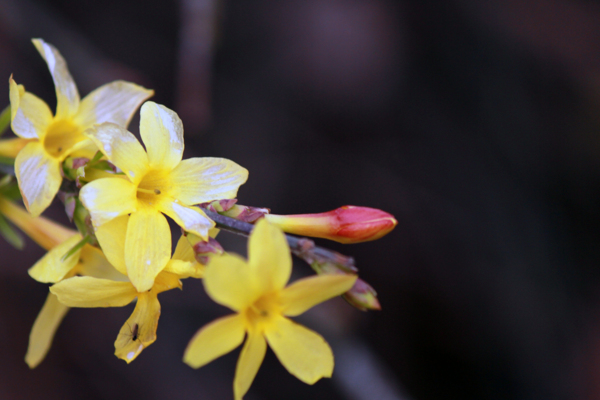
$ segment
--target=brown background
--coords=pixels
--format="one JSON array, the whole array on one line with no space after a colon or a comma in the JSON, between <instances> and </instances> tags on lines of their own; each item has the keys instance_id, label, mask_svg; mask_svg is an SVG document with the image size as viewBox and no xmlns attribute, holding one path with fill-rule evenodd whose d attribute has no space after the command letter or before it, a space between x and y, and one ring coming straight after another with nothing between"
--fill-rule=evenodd
<instances>
[{"instance_id":1,"label":"brown background","mask_svg":"<svg viewBox=\"0 0 600 400\"><path fill-rule=\"evenodd\" d=\"M337 363L334 378L308 387L288 374L270 351L246 399L600 399L600 83L600 3L590 0L474 0L422 1L346 0L214 1L208 0L75 2L63 0L0 0L0 77L10 75L54 107L54 91L48 71L29 39L40 36L62 50L82 95L113 79L127 79L156 90L154 100L178 111L186 129L186 156L227 156L250 170L250 179L239 191L240 203L271 208L276 213L322 212L347 204L377 207L393 213L400 223L394 232L378 242L332 248L355 256L363 277L379 290L383 312L362 314L338 299L318 307L298 320L323 334L334 347ZM199 282L184 281L184 291L164 293L157 341L129 366L112 355L115 336L132 309L80 309L69 312L44 363L31 372L23 361L29 330L47 293L47 287L30 279L25 271L44 253L32 243L20 254L2 243L0 249L0 399L230 399L237 351L197 371L180 362L185 346L198 327L229 311L210 303ZM245 241L222 235L225 247L243 253ZM298 262L297 276L308 274L310 269ZM46 214L61 216L59 204Z\"/></svg>"}]
</instances>

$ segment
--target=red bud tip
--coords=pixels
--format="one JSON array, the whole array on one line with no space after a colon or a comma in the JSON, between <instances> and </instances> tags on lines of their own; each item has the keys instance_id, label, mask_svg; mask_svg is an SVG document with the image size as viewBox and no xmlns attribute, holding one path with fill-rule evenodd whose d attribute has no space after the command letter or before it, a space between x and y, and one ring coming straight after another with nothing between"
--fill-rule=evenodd
<instances>
[{"instance_id":1,"label":"red bud tip","mask_svg":"<svg viewBox=\"0 0 600 400\"><path fill-rule=\"evenodd\" d=\"M356 243L375 240L380 238L390 232L397 224L397 220L390 214L381 210L367 207L345 206L325 213L292 215L279 215L269 214L265 216L270 222L282 228L285 232L305 236L319 237L343 243Z\"/></svg>"}]
</instances>

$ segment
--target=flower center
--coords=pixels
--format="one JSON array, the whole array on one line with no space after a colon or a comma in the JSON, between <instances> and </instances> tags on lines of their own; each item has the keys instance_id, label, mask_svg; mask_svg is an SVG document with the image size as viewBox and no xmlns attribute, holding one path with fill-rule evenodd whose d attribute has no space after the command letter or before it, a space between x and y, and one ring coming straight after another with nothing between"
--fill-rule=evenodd
<instances>
[{"instance_id":1,"label":"flower center","mask_svg":"<svg viewBox=\"0 0 600 400\"><path fill-rule=\"evenodd\" d=\"M51 124L47 131L43 142L46 152L55 158L64 159L73 146L85 139L79 126L68 120L58 120Z\"/></svg>"},{"instance_id":2,"label":"flower center","mask_svg":"<svg viewBox=\"0 0 600 400\"><path fill-rule=\"evenodd\" d=\"M137 190L137 199L148 205L152 205L161 200L168 191L170 186L167 174L161 173L158 171L152 171L152 170L147 173L139 184Z\"/></svg>"},{"instance_id":3,"label":"flower center","mask_svg":"<svg viewBox=\"0 0 600 400\"><path fill-rule=\"evenodd\" d=\"M261 297L252 304L246 311L246 315L247 323L252 327L259 330L263 330L265 325L269 324L275 316L280 315L282 308L279 301L278 293L271 293Z\"/></svg>"}]
</instances>

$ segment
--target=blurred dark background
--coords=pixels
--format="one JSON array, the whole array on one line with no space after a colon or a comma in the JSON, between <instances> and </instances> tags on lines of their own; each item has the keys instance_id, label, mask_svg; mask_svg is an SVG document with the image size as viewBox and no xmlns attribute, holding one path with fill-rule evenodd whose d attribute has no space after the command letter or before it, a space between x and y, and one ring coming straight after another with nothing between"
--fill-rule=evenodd
<instances>
[{"instance_id":1,"label":"blurred dark background","mask_svg":"<svg viewBox=\"0 0 600 400\"><path fill-rule=\"evenodd\" d=\"M216 156L230 158L250 170L250 179L239 191L239 203L270 208L280 214L326 211L347 204L381 208L397 216L396 230L380 241L348 246L319 243L355 257L362 277L377 289L384 310L361 314L337 298L316 308L297 320L325 335L337 355L334 377L309 388L287 373L270 351L246 399L600 399L600 3L590 0L454 0L440 1L330 0L224 1L213 0L76 2L64 0L0 0L0 77L13 77L54 107L55 97L50 74L29 39L40 36L61 50L83 96L101 84L123 78L156 90L154 100L176 110L185 124L187 156ZM31 372L23 361L29 331L47 293L47 287L30 279L25 271L44 253L31 242L22 254L0 243L0 399L229 399L238 350L197 371L180 362L186 345L198 327L229 311L210 302L198 281L184 281L184 291L162 293L158 340L129 366L114 356L113 341L133 306L120 309L73 309L67 315L44 362ZM226 248L243 253L246 241L221 234ZM296 263L297 277L310 273L308 266ZM59 203L47 215L62 219ZM137 118L129 129L137 132Z\"/></svg>"}]
</instances>

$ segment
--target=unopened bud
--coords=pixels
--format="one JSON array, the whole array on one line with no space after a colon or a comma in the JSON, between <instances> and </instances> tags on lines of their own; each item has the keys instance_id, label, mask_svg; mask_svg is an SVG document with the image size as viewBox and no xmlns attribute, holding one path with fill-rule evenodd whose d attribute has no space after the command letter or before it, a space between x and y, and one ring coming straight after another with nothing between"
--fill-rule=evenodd
<instances>
[{"instance_id":1,"label":"unopened bud","mask_svg":"<svg viewBox=\"0 0 600 400\"><path fill-rule=\"evenodd\" d=\"M245 222L253 223L263 217L271 211L266 208L262 208L247 206L237 205L237 204L227 211L220 214Z\"/></svg>"},{"instance_id":2,"label":"unopened bud","mask_svg":"<svg viewBox=\"0 0 600 400\"><path fill-rule=\"evenodd\" d=\"M363 311L372 310L382 310L375 291L371 286L361 279L359 277L351 289L341 296L349 303L355 307Z\"/></svg>"},{"instance_id":3,"label":"unopened bud","mask_svg":"<svg viewBox=\"0 0 600 400\"><path fill-rule=\"evenodd\" d=\"M18 154L28 143L32 141L32 139L25 139L17 137L17 138L6 139L0 140L0 156L14 159Z\"/></svg>"},{"instance_id":4,"label":"unopened bud","mask_svg":"<svg viewBox=\"0 0 600 400\"><path fill-rule=\"evenodd\" d=\"M220 200L216 200L211 202L203 203L198 205L199 207L207 209L214 212L221 213L227 211L237 203L237 199L224 199Z\"/></svg>"},{"instance_id":5,"label":"unopened bud","mask_svg":"<svg viewBox=\"0 0 600 400\"><path fill-rule=\"evenodd\" d=\"M62 173L64 177L70 180L78 182L79 178L85 175L85 167L90 160L87 158L77 158L67 157L63 163Z\"/></svg>"},{"instance_id":6,"label":"unopened bud","mask_svg":"<svg viewBox=\"0 0 600 400\"><path fill-rule=\"evenodd\" d=\"M200 237L196 235L188 232L186 236L193 249L195 256L196 261L205 266L208 263L210 256L219 255L224 254L224 249L216 239L210 237L208 241L203 241Z\"/></svg>"},{"instance_id":7,"label":"unopened bud","mask_svg":"<svg viewBox=\"0 0 600 400\"><path fill-rule=\"evenodd\" d=\"M3 215L43 248L49 250L76 234L77 232L43 217L33 217L23 208L0 196L0 213Z\"/></svg>"},{"instance_id":8,"label":"unopened bud","mask_svg":"<svg viewBox=\"0 0 600 400\"><path fill-rule=\"evenodd\" d=\"M363 311L372 310L381 310L376 291L368 284L358 277L353 287L349 291L345 292L342 296L347 302L356 308ZM337 274L354 275L359 271L355 268L348 268L348 266L343 263L333 262L325 262L313 261L310 265L315 272L320 275L331 274Z\"/></svg>"},{"instance_id":9,"label":"unopened bud","mask_svg":"<svg viewBox=\"0 0 600 400\"><path fill-rule=\"evenodd\" d=\"M280 215L269 214L264 217L270 222L288 233L306 236L323 238L342 243L356 243L375 240L380 238L390 232L397 224L396 219L390 214L381 210L367 207L345 206L323 213L314 214Z\"/></svg>"},{"instance_id":10,"label":"unopened bud","mask_svg":"<svg viewBox=\"0 0 600 400\"><path fill-rule=\"evenodd\" d=\"M216 200L212 202L199 204L199 207L207 209L225 216L239 220L244 222L253 223L271 211L267 208L262 208L240 205L236 205L237 199L224 199L222 200Z\"/></svg>"}]
</instances>

